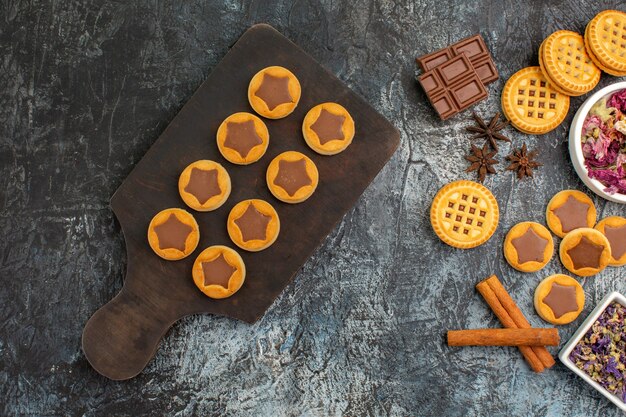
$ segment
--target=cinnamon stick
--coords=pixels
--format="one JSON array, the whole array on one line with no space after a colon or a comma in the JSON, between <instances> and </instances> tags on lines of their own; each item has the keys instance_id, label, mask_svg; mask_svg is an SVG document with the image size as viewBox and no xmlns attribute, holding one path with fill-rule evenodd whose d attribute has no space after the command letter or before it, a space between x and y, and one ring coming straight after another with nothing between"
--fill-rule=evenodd
<instances>
[{"instance_id":1,"label":"cinnamon stick","mask_svg":"<svg viewBox=\"0 0 626 417\"><path fill-rule=\"evenodd\" d=\"M447 336L449 346L544 346L546 345L555 346L559 344L560 339L556 328L531 328L527 329L513 328L506 328L502 329L482 329L460 330L449 330Z\"/></svg>"},{"instance_id":2,"label":"cinnamon stick","mask_svg":"<svg viewBox=\"0 0 626 417\"><path fill-rule=\"evenodd\" d=\"M481 294L503 326L507 328L519 328L517 326L494 292L485 280L480 282L476 285L477 291ZM530 346L518 346L520 351L532 370L539 373L544 371L545 367L542 362Z\"/></svg>"},{"instance_id":3,"label":"cinnamon stick","mask_svg":"<svg viewBox=\"0 0 626 417\"><path fill-rule=\"evenodd\" d=\"M513 320L518 328L531 328L530 324L514 301L496 276L494 274L485 281L498 297L501 303ZM531 349L541 361L545 368L550 368L555 365L555 361L553 357L545 347L536 347L536 346Z\"/></svg>"}]
</instances>

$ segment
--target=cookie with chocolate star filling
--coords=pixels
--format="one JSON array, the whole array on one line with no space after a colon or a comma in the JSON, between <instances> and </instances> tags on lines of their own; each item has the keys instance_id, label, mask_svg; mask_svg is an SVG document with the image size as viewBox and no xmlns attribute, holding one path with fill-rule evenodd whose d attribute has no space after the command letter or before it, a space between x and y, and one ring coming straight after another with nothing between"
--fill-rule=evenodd
<instances>
[{"instance_id":1,"label":"cookie with chocolate star filling","mask_svg":"<svg viewBox=\"0 0 626 417\"><path fill-rule=\"evenodd\" d=\"M239 202L231 209L227 222L227 231L232 241L240 248L248 251L255 252L265 249L274 243L278 236L280 229L280 221L277 212L268 202L258 199L252 199Z\"/></svg>"},{"instance_id":2,"label":"cookie with chocolate star filling","mask_svg":"<svg viewBox=\"0 0 626 417\"><path fill-rule=\"evenodd\" d=\"M231 190L231 181L228 173L222 165L216 162L208 160L199 160L191 164L184 169L179 178L178 189L181 197L185 203L191 208L197 211L205 212L214 210L220 207L229 197Z\"/></svg>"},{"instance_id":3,"label":"cookie with chocolate star filling","mask_svg":"<svg viewBox=\"0 0 626 417\"><path fill-rule=\"evenodd\" d=\"M353 139L355 131L354 121L348 111L342 106L336 103L328 102L317 105L310 110L305 117L302 126L302 130L304 138L308 146L317 153L324 155L334 155L339 153L346 149L351 143Z\"/></svg>"},{"instance_id":4,"label":"cookie with chocolate star filling","mask_svg":"<svg viewBox=\"0 0 626 417\"><path fill-rule=\"evenodd\" d=\"M594 203L585 193L575 190L563 190L554 195L547 206L546 213L546 222L549 228L553 233L562 238L568 233L575 229L585 227L590 228L594 227L596 220L596 209Z\"/></svg>"},{"instance_id":5,"label":"cookie with chocolate star filling","mask_svg":"<svg viewBox=\"0 0 626 417\"><path fill-rule=\"evenodd\" d=\"M199 227L194 217L187 211L177 208L168 208L156 214L151 221L149 225L147 234L149 245L156 254L162 258L168 260L179 260L185 258L195 250L199 241Z\"/></svg>"},{"instance_id":6,"label":"cookie with chocolate star filling","mask_svg":"<svg viewBox=\"0 0 626 417\"><path fill-rule=\"evenodd\" d=\"M313 193L318 185L319 177L318 171L314 162L304 154L294 151L287 151L276 156L271 162L267 170L266 177L267 184L270 191L276 198L284 202L293 204L302 202L309 198Z\"/></svg>"},{"instance_id":7,"label":"cookie with chocolate star filling","mask_svg":"<svg viewBox=\"0 0 626 417\"><path fill-rule=\"evenodd\" d=\"M299 81L293 73L284 67L276 66L271 66L263 69L256 73L251 80L248 89L248 99L254 111L265 118L274 119L278 119L283 118L292 113L298 104L301 94L301 87Z\"/></svg>"},{"instance_id":8,"label":"cookie with chocolate star filling","mask_svg":"<svg viewBox=\"0 0 626 417\"><path fill-rule=\"evenodd\" d=\"M533 222L521 222L512 227L506 236L504 243L504 254L507 261L512 267L519 271L526 272L534 272L540 270L549 262L553 255L554 251L554 244L551 233L541 224Z\"/></svg>"},{"instance_id":9,"label":"cookie with chocolate star filling","mask_svg":"<svg viewBox=\"0 0 626 417\"><path fill-rule=\"evenodd\" d=\"M608 264L611 258L611 249L609 241L600 231L590 228L581 228L572 231L565 236L561 242L559 250L560 259L566 269L579 276L592 276L602 271Z\"/></svg>"},{"instance_id":10,"label":"cookie with chocolate star filling","mask_svg":"<svg viewBox=\"0 0 626 417\"><path fill-rule=\"evenodd\" d=\"M609 266L619 266L626 265L626 218L617 216L611 216L600 221L594 228L598 230L606 236L611 246L611 257L609 262Z\"/></svg>"},{"instance_id":11,"label":"cookie with chocolate star filling","mask_svg":"<svg viewBox=\"0 0 626 417\"><path fill-rule=\"evenodd\" d=\"M555 274L544 279L537 287L534 294L534 306L539 316L546 321L556 325L560 325L569 323L576 319L582 311L585 303L585 295L582 286L572 277L562 274Z\"/></svg>"},{"instance_id":12,"label":"cookie with chocolate star filling","mask_svg":"<svg viewBox=\"0 0 626 417\"><path fill-rule=\"evenodd\" d=\"M229 116L222 122L217 131L216 139L218 148L223 157L232 163L240 165L247 165L257 161L264 155L268 147L269 141L269 132L264 122L259 118L251 113L243 112L239 112Z\"/></svg>"},{"instance_id":13,"label":"cookie with chocolate star filling","mask_svg":"<svg viewBox=\"0 0 626 417\"><path fill-rule=\"evenodd\" d=\"M246 270L244 262L240 255L234 250L228 247L220 245L215 245L205 249L199 254L194 263L192 269L192 276L195 284L206 296L216 299L220 299L229 297L236 293L244 283L246 275Z\"/></svg>"}]
</instances>

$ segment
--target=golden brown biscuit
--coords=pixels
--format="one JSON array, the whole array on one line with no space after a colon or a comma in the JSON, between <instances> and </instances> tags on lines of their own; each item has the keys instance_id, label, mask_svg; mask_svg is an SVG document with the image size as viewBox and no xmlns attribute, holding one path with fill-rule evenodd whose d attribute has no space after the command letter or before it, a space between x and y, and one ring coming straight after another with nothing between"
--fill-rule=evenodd
<instances>
[{"instance_id":1,"label":"golden brown biscuit","mask_svg":"<svg viewBox=\"0 0 626 417\"><path fill-rule=\"evenodd\" d=\"M564 30L559 30L547 37L541 45L539 55L540 66L543 73L557 91L573 96L579 96L592 90L600 80L601 71L592 61L586 52L583 36L575 32Z\"/></svg>"},{"instance_id":2,"label":"golden brown biscuit","mask_svg":"<svg viewBox=\"0 0 626 417\"><path fill-rule=\"evenodd\" d=\"M240 255L234 250L228 247L220 245L215 245L205 249L199 254L194 263L192 270L192 274L194 282L199 289L207 296L211 298L218 299L226 298L231 296L239 290L245 281L246 274L246 270L244 262Z\"/></svg>"},{"instance_id":3,"label":"golden brown biscuit","mask_svg":"<svg viewBox=\"0 0 626 417\"><path fill-rule=\"evenodd\" d=\"M333 155L341 152L347 148L351 143L353 139L355 131L354 121L348 111L342 106L336 103L327 102L317 105L310 110L305 117L302 126L302 130L304 138L308 146L316 152L323 155Z\"/></svg>"},{"instance_id":4,"label":"golden brown biscuit","mask_svg":"<svg viewBox=\"0 0 626 417\"><path fill-rule=\"evenodd\" d=\"M493 234L497 227L499 219L499 211L497 201L491 192L481 184L471 181L460 180L450 183L439 190L432 202L430 214L431 225L439 238L448 245L458 248L465 249L476 247L486 242Z\"/></svg>"},{"instance_id":5,"label":"golden brown biscuit","mask_svg":"<svg viewBox=\"0 0 626 417\"><path fill-rule=\"evenodd\" d=\"M543 225L533 222L521 222L512 227L506 236L503 247L506 260L514 269L524 272L534 272L540 270L549 262L553 255L554 251L554 245L551 233Z\"/></svg>"},{"instance_id":6,"label":"golden brown biscuit","mask_svg":"<svg viewBox=\"0 0 626 417\"><path fill-rule=\"evenodd\" d=\"M534 302L535 308L540 317L546 321L556 325L560 325L570 323L578 317L584 308L585 296L582 286L573 278L563 274L557 274L548 277L542 281L537 287L534 294Z\"/></svg>"},{"instance_id":7,"label":"golden brown biscuit","mask_svg":"<svg viewBox=\"0 0 626 417\"><path fill-rule=\"evenodd\" d=\"M563 237L572 230L583 227L593 227L596 222L596 209L594 203L585 193L575 190L563 190L554 195L548 204L546 210L546 222L550 230L559 237Z\"/></svg>"},{"instance_id":8,"label":"golden brown biscuit","mask_svg":"<svg viewBox=\"0 0 626 417\"><path fill-rule=\"evenodd\" d=\"M186 211L178 208L170 208L161 211L154 216L149 225L147 234L149 245L156 254L166 260L179 260L185 258L195 250L199 241L199 228L197 223L193 216Z\"/></svg>"},{"instance_id":9,"label":"golden brown biscuit","mask_svg":"<svg viewBox=\"0 0 626 417\"><path fill-rule=\"evenodd\" d=\"M615 10L604 10L597 14L588 24L586 28L585 35L588 47L595 57L605 68L618 72L622 72L626 71L626 42L624 41L626 37L626 13Z\"/></svg>"},{"instance_id":10,"label":"golden brown biscuit","mask_svg":"<svg viewBox=\"0 0 626 417\"><path fill-rule=\"evenodd\" d=\"M232 163L240 165L247 165L257 161L265 154L269 143L269 132L264 122L259 118L251 113L239 112L228 116L220 125L217 132L216 139L218 148L223 157Z\"/></svg>"},{"instance_id":11,"label":"golden brown biscuit","mask_svg":"<svg viewBox=\"0 0 626 417\"><path fill-rule=\"evenodd\" d=\"M616 76L626 76L626 71L617 71L606 67L600 62L591 49L589 44L588 35L589 25L587 25L584 37L585 47L588 55L596 66L601 70L611 75Z\"/></svg>"},{"instance_id":12,"label":"golden brown biscuit","mask_svg":"<svg viewBox=\"0 0 626 417\"><path fill-rule=\"evenodd\" d=\"M272 160L267 170L266 177L267 184L270 191L276 198L284 202L293 204L302 202L309 198L313 193L318 185L319 177L318 171L314 162L304 154L294 151L288 151L280 154Z\"/></svg>"},{"instance_id":13,"label":"golden brown biscuit","mask_svg":"<svg viewBox=\"0 0 626 417\"><path fill-rule=\"evenodd\" d=\"M515 128L525 133L534 134L544 134L556 128L565 118L569 109L570 97L558 92L543 74L540 67L527 67L519 71L509 78L504 86L501 98L501 103L504 114Z\"/></svg>"},{"instance_id":14,"label":"golden brown biscuit","mask_svg":"<svg viewBox=\"0 0 626 417\"><path fill-rule=\"evenodd\" d=\"M274 119L283 118L292 113L298 104L301 94L301 87L299 82L295 75L287 69L279 66L271 66L263 69L256 73L250 82L248 89L248 99L254 111L265 118Z\"/></svg>"},{"instance_id":15,"label":"golden brown biscuit","mask_svg":"<svg viewBox=\"0 0 626 417\"><path fill-rule=\"evenodd\" d=\"M255 252L265 249L274 243L279 235L280 227L280 222L279 217L276 211L268 202L258 199L251 199L238 202L231 210L227 222L227 231L232 241L239 247L245 250Z\"/></svg>"},{"instance_id":16,"label":"golden brown biscuit","mask_svg":"<svg viewBox=\"0 0 626 417\"><path fill-rule=\"evenodd\" d=\"M184 169L179 178L178 185L179 194L185 203L192 209L203 212L215 210L221 206L229 197L231 190L231 182L228 173L221 164L208 160L199 160L191 164Z\"/></svg>"},{"instance_id":17,"label":"golden brown biscuit","mask_svg":"<svg viewBox=\"0 0 626 417\"><path fill-rule=\"evenodd\" d=\"M559 252L561 261L566 269L579 276L592 276L602 271L608 264L611 258L611 249L609 241L600 231L590 228L579 228L568 233L561 242Z\"/></svg>"},{"instance_id":18,"label":"golden brown biscuit","mask_svg":"<svg viewBox=\"0 0 626 417\"><path fill-rule=\"evenodd\" d=\"M611 216L600 221L595 227L595 229L603 233L610 243L611 249L611 257L609 263L610 266L619 266L626 265L626 218L617 216Z\"/></svg>"}]
</instances>

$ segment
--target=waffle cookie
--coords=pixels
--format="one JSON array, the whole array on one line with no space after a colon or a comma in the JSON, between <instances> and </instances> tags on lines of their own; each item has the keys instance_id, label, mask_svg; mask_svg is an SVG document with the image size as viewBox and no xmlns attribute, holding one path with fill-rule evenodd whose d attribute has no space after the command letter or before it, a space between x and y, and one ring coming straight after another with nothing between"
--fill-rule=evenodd
<instances>
[{"instance_id":1,"label":"waffle cookie","mask_svg":"<svg viewBox=\"0 0 626 417\"><path fill-rule=\"evenodd\" d=\"M534 294L534 306L539 316L547 322L557 325L561 325L569 323L575 320L583 310L585 302L585 295L582 286L572 277L562 274L555 274L544 279L537 287Z\"/></svg>"},{"instance_id":2,"label":"waffle cookie","mask_svg":"<svg viewBox=\"0 0 626 417\"><path fill-rule=\"evenodd\" d=\"M608 240L611 246L611 257L609 261L609 266L619 266L626 265L626 218L617 216L611 216L600 221L594 228L602 233L603 233Z\"/></svg>"},{"instance_id":3,"label":"waffle cookie","mask_svg":"<svg viewBox=\"0 0 626 417\"><path fill-rule=\"evenodd\" d=\"M199 254L194 263L192 269L192 276L195 284L205 295L211 298L218 299L226 298L231 296L239 290L245 281L246 274L246 270L244 262L240 255L234 250L228 247L219 245L215 245L205 249Z\"/></svg>"},{"instance_id":4,"label":"waffle cookie","mask_svg":"<svg viewBox=\"0 0 626 417\"><path fill-rule=\"evenodd\" d=\"M594 203L585 193L575 190L563 190L554 195L547 205L546 212L546 222L551 231L558 236L562 238L568 233L578 228L586 227L590 228L595 226L596 220L596 209Z\"/></svg>"},{"instance_id":5,"label":"waffle cookie","mask_svg":"<svg viewBox=\"0 0 626 417\"><path fill-rule=\"evenodd\" d=\"M147 234L149 245L156 254L162 258L168 260L179 260L184 258L191 254L197 247L199 240L199 227L193 215L186 211L178 208L170 208L161 211L154 216L149 225Z\"/></svg>"},{"instance_id":6,"label":"waffle cookie","mask_svg":"<svg viewBox=\"0 0 626 417\"><path fill-rule=\"evenodd\" d=\"M506 236L503 247L505 258L510 265L517 270L523 272L535 272L543 268L552 258L554 251L554 244L550 231L541 224L533 222L522 222L513 226Z\"/></svg>"},{"instance_id":7,"label":"waffle cookie","mask_svg":"<svg viewBox=\"0 0 626 417\"><path fill-rule=\"evenodd\" d=\"M430 216L431 224L437 236L445 243L456 248L467 249L478 246L486 242L493 234L497 227L499 219L499 211L497 201L491 192L481 184L472 181L463 180L450 183L439 190L434 199L431 206Z\"/></svg>"},{"instance_id":8,"label":"waffle cookie","mask_svg":"<svg viewBox=\"0 0 626 417\"><path fill-rule=\"evenodd\" d=\"M540 67L545 77L550 81L550 85L559 92L571 96L579 96L592 90L600 80L601 71L593 62L586 51L583 36L575 32L564 30L560 30L550 35L541 45L539 53L539 59Z\"/></svg>"},{"instance_id":9,"label":"waffle cookie","mask_svg":"<svg viewBox=\"0 0 626 417\"><path fill-rule=\"evenodd\" d=\"M568 233L561 242L559 250L560 259L566 269L574 274L581 276L591 276L600 272L605 269L609 262L611 257L611 248L608 239L598 230L590 228L581 228Z\"/></svg>"},{"instance_id":10,"label":"waffle cookie","mask_svg":"<svg viewBox=\"0 0 626 417\"><path fill-rule=\"evenodd\" d=\"M512 125L523 133L532 134L544 134L556 128L566 117L569 107L569 96L560 93L554 89L542 73L540 67L528 67L522 69L509 78L504 87L501 100L504 114L510 120Z\"/></svg>"},{"instance_id":11,"label":"waffle cookie","mask_svg":"<svg viewBox=\"0 0 626 417\"><path fill-rule=\"evenodd\" d=\"M626 13L615 10L606 10L597 14L588 24L585 31L585 41L591 56L596 61L599 67L608 73L614 75L622 75L626 74Z\"/></svg>"}]
</instances>

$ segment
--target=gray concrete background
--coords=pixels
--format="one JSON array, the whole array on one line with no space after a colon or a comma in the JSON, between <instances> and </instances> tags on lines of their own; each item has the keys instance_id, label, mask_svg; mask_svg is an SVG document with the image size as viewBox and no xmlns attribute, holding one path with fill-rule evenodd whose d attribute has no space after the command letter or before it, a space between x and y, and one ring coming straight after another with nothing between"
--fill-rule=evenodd
<instances>
[{"instance_id":1,"label":"gray concrete background","mask_svg":"<svg viewBox=\"0 0 626 417\"><path fill-rule=\"evenodd\" d=\"M181 415L304 416L453 415L620 415L617 409L560 364L540 376L532 373L516 350L508 348L448 348L444 342L445 329L499 326L473 285L491 273L499 275L534 326L546 326L531 307L534 288L545 275L565 271L556 258L541 273L519 274L505 263L500 247L507 229L522 220L544 221L545 205L553 193L566 188L585 189L570 165L566 144L569 121L583 98L574 98L567 121L545 136L529 136L507 129L515 147L525 142L541 151L541 167L535 180L518 182L509 171L486 180L501 205L501 223L491 241L468 252L447 247L434 236L428 220L429 203L439 187L452 180L475 177L464 173L469 142L463 128L470 123L467 112L446 122L439 122L416 83L414 57L478 32L487 39L502 78L489 87L490 97L474 109L487 117L497 111L503 82L519 68L537 64L537 50L542 39L559 28L581 31L596 12L608 8L626 9L624 1L466 1L295 1L209 2L37 1L3 0L0 7L0 249L0 415ZM109 197L231 45L252 23L268 22L296 42L399 127L403 138L399 150L353 209L259 322L253 325L207 315L186 318L173 327L143 374L127 382L111 382L93 372L80 349L80 333L90 315L120 291L126 264L123 236L108 204ZM559 329L565 341L600 298L613 289L626 293L625 269L608 269L596 277L582 280L588 302L580 319ZM601 217L625 214L625 207L593 197ZM504 143L498 156L502 160L512 147ZM600 86L617 80L604 74Z\"/></svg>"}]
</instances>

